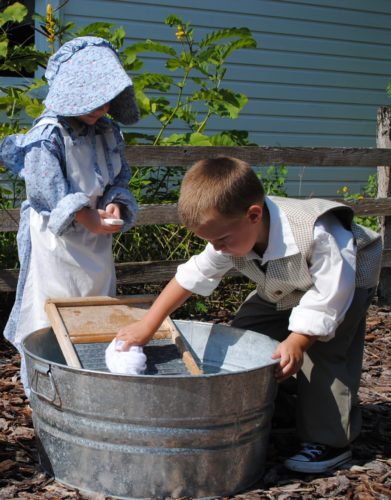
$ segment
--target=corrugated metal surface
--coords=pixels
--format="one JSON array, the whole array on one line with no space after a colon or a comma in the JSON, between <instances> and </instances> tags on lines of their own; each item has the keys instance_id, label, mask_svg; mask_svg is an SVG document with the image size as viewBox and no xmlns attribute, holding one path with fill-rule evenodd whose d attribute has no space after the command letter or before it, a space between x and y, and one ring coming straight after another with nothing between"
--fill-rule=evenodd
<instances>
[{"instance_id":1,"label":"corrugated metal surface","mask_svg":"<svg viewBox=\"0 0 391 500\"><path fill-rule=\"evenodd\" d=\"M166 16L175 13L193 25L198 38L215 29L244 26L251 30L259 45L256 49L242 50L232 55L226 77L226 86L247 94L249 102L238 120L212 120L208 129L211 133L230 128L250 131L251 141L261 145L301 146L370 147L376 145L376 108L390 103L385 90L391 74L391 3L387 0L240 0L227 0L223 2L215 0L161 0L128 1L124 0L71 0L63 6L64 20L75 22L79 27L94 21L108 21L125 28L127 35L126 44L151 38L162 42L173 42L174 31L163 23ZM300 180L300 195L334 196L337 189L348 182L351 192L357 191L373 170L361 169L334 169L327 179L318 172L314 180L309 168L304 171L290 168L290 194L298 196L297 184ZM164 71L164 61L152 54L145 54L145 70ZM157 123L148 119L135 126L140 131L149 132L157 130Z\"/></svg>"}]
</instances>

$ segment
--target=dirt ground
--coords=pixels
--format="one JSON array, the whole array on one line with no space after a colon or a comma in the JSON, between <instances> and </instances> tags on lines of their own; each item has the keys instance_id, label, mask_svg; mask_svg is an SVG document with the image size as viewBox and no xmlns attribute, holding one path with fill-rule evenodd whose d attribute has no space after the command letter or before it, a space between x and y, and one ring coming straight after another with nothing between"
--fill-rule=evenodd
<instances>
[{"instance_id":1,"label":"dirt ground","mask_svg":"<svg viewBox=\"0 0 391 500\"><path fill-rule=\"evenodd\" d=\"M363 426L361 435L353 444L353 459L340 470L320 476L314 476L288 472L280 462L293 451L296 445L294 428L273 428L268 449L265 476L252 489L230 498L241 499L274 499L278 500L319 498L368 500L375 499L391 499L391 307L380 307L372 305L369 312L361 388L359 393L363 416ZM41 471L39 465L30 410L18 377L19 357L12 347L0 336L0 390L1 394L0 413L0 500L19 499L43 499L114 500L98 494L83 494L77 490L64 486Z\"/></svg>"}]
</instances>

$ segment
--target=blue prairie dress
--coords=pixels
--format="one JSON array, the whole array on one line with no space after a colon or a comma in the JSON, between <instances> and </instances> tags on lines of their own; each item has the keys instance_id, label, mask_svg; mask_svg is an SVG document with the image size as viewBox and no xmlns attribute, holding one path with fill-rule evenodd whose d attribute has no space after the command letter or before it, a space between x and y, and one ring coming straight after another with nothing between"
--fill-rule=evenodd
<instances>
[{"instance_id":1,"label":"blue prairie dress","mask_svg":"<svg viewBox=\"0 0 391 500\"><path fill-rule=\"evenodd\" d=\"M49 326L49 321L44 309L45 301L50 298L103 295L115 296L116 284L112 247L112 235L93 234L75 220L75 213L84 207L104 209L111 202L122 204L121 215L125 222L122 230L126 231L133 225L137 211L137 204L128 187L131 173L123 155L123 140L118 127L113 121L106 117L99 119L95 125L89 126L72 118L59 118L48 112L40 118L29 132L7 137L1 145L0 154L3 164L26 180L27 200L22 204L20 225L17 237L20 266L20 272L15 303L3 335L20 350L23 338L33 331ZM21 379L28 394L27 376L22 355Z\"/></svg>"}]
</instances>

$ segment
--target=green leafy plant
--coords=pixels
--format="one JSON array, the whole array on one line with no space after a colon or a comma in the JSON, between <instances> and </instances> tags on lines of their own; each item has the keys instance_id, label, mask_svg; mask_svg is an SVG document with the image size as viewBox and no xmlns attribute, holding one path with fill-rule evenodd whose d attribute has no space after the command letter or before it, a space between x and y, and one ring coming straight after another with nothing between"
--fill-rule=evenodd
<instances>
[{"instance_id":1,"label":"green leafy plant","mask_svg":"<svg viewBox=\"0 0 391 500\"><path fill-rule=\"evenodd\" d=\"M25 196L25 187L23 181L20 180L11 175L2 167L0 167L0 177L2 180L0 187L0 210L8 210L20 206L20 202ZM2 268L17 268L17 253L16 232L5 232L0 234L0 260Z\"/></svg>"},{"instance_id":2,"label":"green leafy plant","mask_svg":"<svg viewBox=\"0 0 391 500\"><path fill-rule=\"evenodd\" d=\"M224 29L212 32L197 42L193 28L176 15L166 17L165 23L176 30L175 36L180 43L179 51L172 46L149 40L133 44L123 50L123 65L132 72L137 97L143 117L152 116L156 119L160 129L153 139L152 144L227 145L248 143L248 135L245 131L240 133L227 131L211 136L205 135L207 124L212 116L236 119L248 100L245 95L222 86L227 71L226 62L230 55L237 50L256 47L256 42L248 28L236 28ZM166 58L165 69L176 74L175 78L167 74L159 74L142 71L144 64L139 55L144 52L157 52ZM180 122L189 132L167 136L165 133L174 122ZM143 138L147 143L151 142L151 135L140 136L136 138Z\"/></svg>"},{"instance_id":3,"label":"green leafy plant","mask_svg":"<svg viewBox=\"0 0 391 500\"><path fill-rule=\"evenodd\" d=\"M376 198L377 196L378 185L377 184L377 174L369 175L368 181L360 193L354 193L350 192L349 188L346 184L341 190L337 190L337 194L342 195L343 199L347 201L352 201L361 200L367 198ZM354 220L358 223L373 230L378 232L380 229L379 218L376 216L355 216Z\"/></svg>"},{"instance_id":4,"label":"green leafy plant","mask_svg":"<svg viewBox=\"0 0 391 500\"><path fill-rule=\"evenodd\" d=\"M154 117L159 128L155 135L129 132L124 135L128 144L144 143L157 145L230 146L249 144L247 131L227 130L208 136L206 130L211 117L236 119L247 102L247 96L223 87L223 81L227 71L226 62L229 56L236 50L256 47L256 42L247 28L233 28L214 31L197 42L194 29L177 16L173 15L166 18L165 23L176 30L175 35L180 44L178 50L172 46L149 40L131 45L123 50L123 61L125 68L131 72L142 117ZM134 169L134 183L143 184L142 199L145 203L176 201L183 169L162 167L150 169ZM154 52L160 54L165 62L165 73L152 73L144 70L144 64L140 55L146 52ZM182 133L168 133L173 126L188 129Z\"/></svg>"},{"instance_id":5,"label":"green leafy plant","mask_svg":"<svg viewBox=\"0 0 391 500\"><path fill-rule=\"evenodd\" d=\"M24 72L33 73L39 65L43 66L46 62L47 58L44 54L36 50L32 41L27 42L19 45L14 45L10 43L10 33L13 25L22 23L28 15L28 9L21 2L16 2L4 8L0 13L0 66L2 71L9 71L20 77Z\"/></svg>"},{"instance_id":6,"label":"green leafy plant","mask_svg":"<svg viewBox=\"0 0 391 500\"><path fill-rule=\"evenodd\" d=\"M286 166L276 166L272 165L265 168L260 169L257 174L263 184L266 195L274 195L286 197L287 193L285 185L288 170Z\"/></svg>"}]
</instances>

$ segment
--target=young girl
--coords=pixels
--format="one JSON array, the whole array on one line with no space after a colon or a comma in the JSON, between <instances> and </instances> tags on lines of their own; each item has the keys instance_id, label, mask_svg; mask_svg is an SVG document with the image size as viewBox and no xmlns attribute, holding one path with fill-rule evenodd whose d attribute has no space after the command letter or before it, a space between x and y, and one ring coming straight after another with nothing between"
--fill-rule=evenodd
<instances>
[{"instance_id":1,"label":"young girl","mask_svg":"<svg viewBox=\"0 0 391 500\"><path fill-rule=\"evenodd\" d=\"M17 134L6 138L0 146L0 162L25 179L27 199L22 205L18 241L20 272L15 303L4 332L5 337L21 351L21 342L26 335L49 324L44 308L46 299L59 297L105 295L114 296L116 292L115 271L112 250L112 233L129 229L134 222L138 206L128 187L130 171L123 155L123 141L118 125L105 115L109 113L113 118L124 124L134 124L139 118L132 82L124 70L113 46L106 40L94 37L80 37L66 43L49 60L46 75L49 86L44 112L25 135ZM28 381L22 355L21 378L28 395ZM123 219L123 225L109 223L113 219Z\"/></svg>"}]
</instances>

